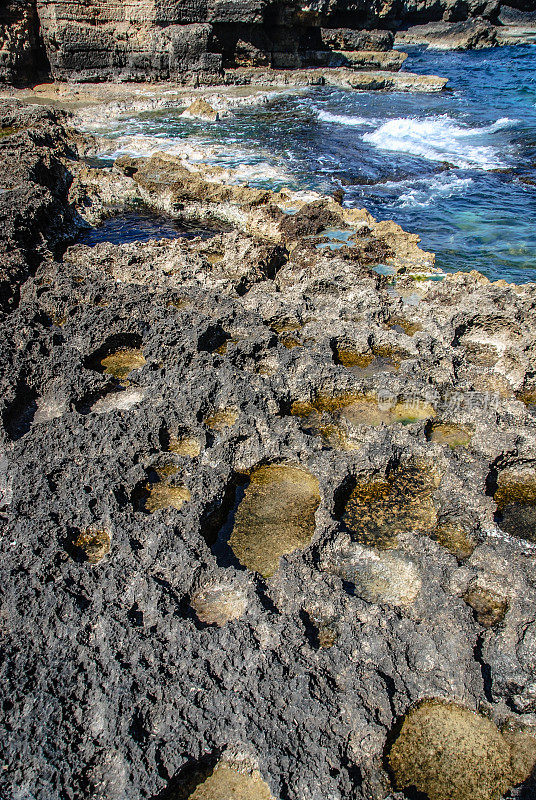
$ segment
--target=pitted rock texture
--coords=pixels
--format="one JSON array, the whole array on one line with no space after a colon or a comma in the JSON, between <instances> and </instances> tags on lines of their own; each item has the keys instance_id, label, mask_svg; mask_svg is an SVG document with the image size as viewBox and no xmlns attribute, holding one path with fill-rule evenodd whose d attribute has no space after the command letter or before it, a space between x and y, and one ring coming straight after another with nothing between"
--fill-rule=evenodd
<instances>
[{"instance_id":1,"label":"pitted rock texture","mask_svg":"<svg viewBox=\"0 0 536 800\"><path fill-rule=\"evenodd\" d=\"M516 393L533 389L536 287L491 283L475 272L428 280L434 259L398 227L317 197L355 237L338 251L322 250L322 228L313 239L283 225L289 206L318 221L318 209L298 197L218 184L209 173L186 180L176 160L153 158L93 171L61 148L48 155L73 177L70 193L60 201L95 224L116 205L141 202L171 214L224 219L234 227L211 238L72 246L55 252L45 246L52 234L49 225L31 263L16 273L17 289L1 320L1 411L0 504L4 533L0 540L1 646L0 795L41 800L150 800L205 795L214 779L242 764L232 778L251 794L283 800L402 800L387 758L405 715L423 699L444 701L485 716L513 756L507 782L497 770L492 786L524 800L534 792L536 609L535 546L520 530L504 532L495 495L517 485L512 476L536 465L536 417ZM229 542L247 491L239 478L267 468L302 470L313 489L307 496L307 540L280 554L275 573L269 579L240 563ZM438 422L468 426L472 439L457 447L429 435L429 418L397 419L371 426L366 419L335 419L345 437L326 438L307 418L292 413L293 404L346 395L374 397L386 408L403 402L429 403ZM340 364L335 345L343 340L358 351L403 353L395 370ZM19 144L20 161L43 152L46 136L39 119ZM126 350L133 370L105 372L102 359ZM485 344L484 331L492 331L495 360L475 358L475 341ZM399 271L390 283L373 270L380 252ZM376 507L382 514L382 542L363 532ZM454 735L446 742L458 765L465 750ZM390 495L402 508L388 537ZM34 177L20 171L21 192L35 192ZM286 502L272 516L284 524L295 509ZM398 786L414 780L404 766ZM26 257L14 233L13 248ZM155 504L145 507L156 486Z\"/></svg>"}]
</instances>

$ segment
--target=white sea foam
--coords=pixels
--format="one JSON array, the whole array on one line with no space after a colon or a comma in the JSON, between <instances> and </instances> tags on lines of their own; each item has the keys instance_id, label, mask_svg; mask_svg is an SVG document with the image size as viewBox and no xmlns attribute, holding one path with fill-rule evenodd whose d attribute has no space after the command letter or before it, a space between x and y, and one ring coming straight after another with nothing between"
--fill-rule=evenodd
<instances>
[{"instance_id":1,"label":"white sea foam","mask_svg":"<svg viewBox=\"0 0 536 800\"><path fill-rule=\"evenodd\" d=\"M450 170L439 174L396 182L392 181L379 184L378 188L384 188L390 191L395 190L399 193L397 198L396 205L404 208L429 206L452 197L463 195L474 182L471 178L455 175Z\"/></svg>"},{"instance_id":2,"label":"white sea foam","mask_svg":"<svg viewBox=\"0 0 536 800\"><path fill-rule=\"evenodd\" d=\"M323 121L342 125L359 127L360 126L371 126L373 127L378 124L378 120L357 116L352 116L333 114L329 112L317 109L316 109L319 119Z\"/></svg>"},{"instance_id":3,"label":"white sea foam","mask_svg":"<svg viewBox=\"0 0 536 800\"><path fill-rule=\"evenodd\" d=\"M491 125L482 127L471 127L463 125L446 115L423 118L400 118L389 120L380 125L377 130L363 134L363 140L381 149L406 153L435 161L448 162L462 168L477 168L485 170L498 169L506 165L499 155L499 149L492 144L478 142L473 140L483 139L503 129L510 127L515 122L507 118L501 118Z\"/></svg>"},{"instance_id":4,"label":"white sea foam","mask_svg":"<svg viewBox=\"0 0 536 800\"><path fill-rule=\"evenodd\" d=\"M133 134L119 137L109 144L106 155L114 159L123 155L140 156L150 156L160 152L179 157L185 167L194 170L201 168L203 164L220 167L223 171L214 177L235 183L269 183L280 185L293 183L292 177L283 167L275 165L268 160L268 155L234 146L230 140L223 144L209 144L193 137L181 138L141 134ZM266 161L261 157L266 155Z\"/></svg>"}]
</instances>

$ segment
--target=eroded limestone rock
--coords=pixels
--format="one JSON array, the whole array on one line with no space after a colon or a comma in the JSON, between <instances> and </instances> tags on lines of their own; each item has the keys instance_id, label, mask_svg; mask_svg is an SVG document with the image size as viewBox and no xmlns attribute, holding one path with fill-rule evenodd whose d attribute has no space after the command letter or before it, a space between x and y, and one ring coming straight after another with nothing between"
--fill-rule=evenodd
<instances>
[{"instance_id":1,"label":"eroded limestone rock","mask_svg":"<svg viewBox=\"0 0 536 800\"><path fill-rule=\"evenodd\" d=\"M215 584L199 590L191 597L191 604L199 620L205 624L221 626L231 620L238 619L244 614L247 607L247 598L243 590L227 584Z\"/></svg>"},{"instance_id":2,"label":"eroded limestone rock","mask_svg":"<svg viewBox=\"0 0 536 800\"><path fill-rule=\"evenodd\" d=\"M357 596L371 603L403 607L411 605L417 598L422 586L422 580L417 565L408 557L373 550L355 543L346 548L329 562L327 569L352 585Z\"/></svg>"}]
</instances>

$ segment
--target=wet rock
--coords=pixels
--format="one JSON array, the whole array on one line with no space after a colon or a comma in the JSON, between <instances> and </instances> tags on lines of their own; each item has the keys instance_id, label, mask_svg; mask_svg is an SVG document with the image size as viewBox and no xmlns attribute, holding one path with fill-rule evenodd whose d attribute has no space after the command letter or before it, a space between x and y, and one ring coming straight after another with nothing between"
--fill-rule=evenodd
<instances>
[{"instance_id":1,"label":"wet rock","mask_svg":"<svg viewBox=\"0 0 536 800\"><path fill-rule=\"evenodd\" d=\"M468 447L474 434L474 429L472 426L450 422L445 422L433 421L427 428L427 437L429 441L447 445L452 448L459 447Z\"/></svg>"},{"instance_id":2,"label":"wet rock","mask_svg":"<svg viewBox=\"0 0 536 800\"><path fill-rule=\"evenodd\" d=\"M235 555L242 565L265 576L270 576L278 569L280 557L305 547L312 539L315 529L315 513L320 501L318 480L306 470L297 467L282 465L270 465L256 468L250 475L250 481L238 508L229 543Z\"/></svg>"},{"instance_id":3,"label":"wet rock","mask_svg":"<svg viewBox=\"0 0 536 800\"><path fill-rule=\"evenodd\" d=\"M292 404L291 413L296 416L307 417L315 413L328 415L336 419L343 419L353 426L368 426L375 427L383 424L390 425L400 423L407 425L433 417L436 412L430 403L417 399L407 400L399 399L391 395L380 396L352 393L329 395L320 392L313 401L296 401Z\"/></svg>"},{"instance_id":4,"label":"wet rock","mask_svg":"<svg viewBox=\"0 0 536 800\"><path fill-rule=\"evenodd\" d=\"M198 119L212 122L219 120L219 114L208 102L201 98L191 103L181 115L182 117Z\"/></svg>"},{"instance_id":5,"label":"wet rock","mask_svg":"<svg viewBox=\"0 0 536 800\"><path fill-rule=\"evenodd\" d=\"M508 602L506 598L500 594L476 583L475 585L470 586L464 597L465 602L473 609L476 619L484 628L490 628L502 622L508 608Z\"/></svg>"},{"instance_id":6,"label":"wet rock","mask_svg":"<svg viewBox=\"0 0 536 800\"><path fill-rule=\"evenodd\" d=\"M498 522L501 528L511 535L536 543L536 471L532 465L520 465L506 468L499 473L497 480L497 486L494 496L498 511Z\"/></svg>"},{"instance_id":7,"label":"wet rock","mask_svg":"<svg viewBox=\"0 0 536 800\"><path fill-rule=\"evenodd\" d=\"M394 469L384 478L372 476L358 480L345 506L342 520L354 538L362 544L371 545L384 549L396 546L398 535L407 531L429 533L434 530L437 523L437 514L432 495L439 485L441 477L432 464L416 463Z\"/></svg>"},{"instance_id":8,"label":"wet rock","mask_svg":"<svg viewBox=\"0 0 536 800\"><path fill-rule=\"evenodd\" d=\"M286 216L282 221L279 226L285 240L291 241L304 236L314 236L327 228L341 224L341 219L339 215L321 202L314 202L304 206L295 214Z\"/></svg>"},{"instance_id":9,"label":"wet rock","mask_svg":"<svg viewBox=\"0 0 536 800\"><path fill-rule=\"evenodd\" d=\"M514 784L510 761L510 748L492 721L455 703L438 700L426 700L406 714L400 731L389 753L389 762L397 788L402 789L414 787L432 800L451 800L454 796L460 800L498 800Z\"/></svg>"}]
</instances>

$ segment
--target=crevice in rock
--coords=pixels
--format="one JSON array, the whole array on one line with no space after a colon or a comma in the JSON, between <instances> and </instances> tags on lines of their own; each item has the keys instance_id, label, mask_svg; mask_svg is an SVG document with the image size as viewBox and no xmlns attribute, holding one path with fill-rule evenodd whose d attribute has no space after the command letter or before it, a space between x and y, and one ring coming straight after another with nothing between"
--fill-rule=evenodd
<instances>
[{"instance_id":1,"label":"crevice in rock","mask_svg":"<svg viewBox=\"0 0 536 800\"><path fill-rule=\"evenodd\" d=\"M483 659L483 650L484 638L482 633L478 637L473 651L475 659L480 666L482 677L484 694L488 702L493 703L492 682L492 673L490 665Z\"/></svg>"},{"instance_id":2,"label":"crevice in rock","mask_svg":"<svg viewBox=\"0 0 536 800\"><path fill-rule=\"evenodd\" d=\"M225 487L220 500L210 505L201 520L201 530L205 541L216 558L217 564L222 568L233 566L239 569L243 569L230 547L228 542L234 526L236 512L244 494L244 490L248 482L247 476L235 473Z\"/></svg>"},{"instance_id":3,"label":"crevice in rock","mask_svg":"<svg viewBox=\"0 0 536 800\"><path fill-rule=\"evenodd\" d=\"M24 436L30 429L35 415L37 411L37 394L35 390L28 386L26 382L22 381L18 385L16 390L15 397L8 405L3 413L3 422L4 428L9 437L12 441L16 441Z\"/></svg>"}]
</instances>

